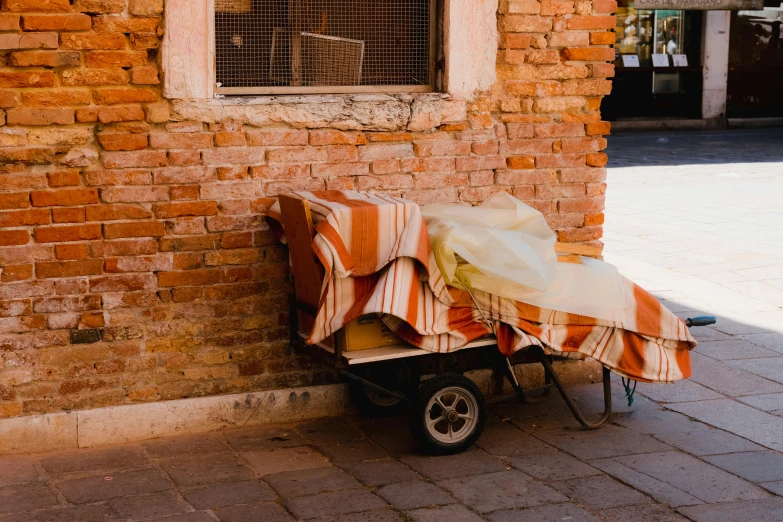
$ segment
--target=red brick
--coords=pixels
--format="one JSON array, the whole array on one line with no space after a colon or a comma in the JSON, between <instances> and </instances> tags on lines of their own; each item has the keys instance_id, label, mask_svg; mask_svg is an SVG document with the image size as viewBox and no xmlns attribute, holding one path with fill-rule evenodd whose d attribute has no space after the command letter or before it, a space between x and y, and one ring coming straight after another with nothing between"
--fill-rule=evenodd
<instances>
[{"instance_id":1,"label":"red brick","mask_svg":"<svg viewBox=\"0 0 783 522\"><path fill-rule=\"evenodd\" d=\"M36 276L39 278L55 278L85 276L101 274L103 270L103 259L88 259L86 260L51 262L40 262L36 263Z\"/></svg>"},{"instance_id":2,"label":"red brick","mask_svg":"<svg viewBox=\"0 0 783 522\"><path fill-rule=\"evenodd\" d=\"M198 202L176 203L166 203L156 204L153 209L157 218L171 218L187 216L211 216L217 214L217 204L213 201L202 201Z\"/></svg>"},{"instance_id":3,"label":"red brick","mask_svg":"<svg viewBox=\"0 0 783 522\"><path fill-rule=\"evenodd\" d=\"M510 169L520 170L525 169L531 169L535 168L535 157L529 156L512 156L507 158L507 164Z\"/></svg>"},{"instance_id":4,"label":"red brick","mask_svg":"<svg viewBox=\"0 0 783 522\"><path fill-rule=\"evenodd\" d=\"M610 134L611 126L610 122L605 122L604 121L600 122L588 123L586 126L586 131L588 135L606 135Z\"/></svg>"},{"instance_id":5,"label":"red brick","mask_svg":"<svg viewBox=\"0 0 783 522\"><path fill-rule=\"evenodd\" d=\"M91 99L90 92L86 90L61 89L63 90L41 92L31 91L22 93L23 104L30 107L61 107L73 105L86 105L91 103Z\"/></svg>"},{"instance_id":6,"label":"red brick","mask_svg":"<svg viewBox=\"0 0 783 522\"><path fill-rule=\"evenodd\" d=\"M322 161L328 161L327 150L323 147L301 146L284 147L273 149L268 152L268 159L269 163L288 163L299 162Z\"/></svg>"},{"instance_id":7,"label":"red brick","mask_svg":"<svg viewBox=\"0 0 783 522\"><path fill-rule=\"evenodd\" d=\"M59 171L57 172L47 173L48 186L53 187L58 187L79 185L80 181L80 177L78 171Z\"/></svg>"},{"instance_id":8,"label":"red brick","mask_svg":"<svg viewBox=\"0 0 783 522\"><path fill-rule=\"evenodd\" d=\"M16 88L39 87L53 87L55 82L55 76L53 72L47 71L34 71L30 72L24 71L13 71L5 70L0 72L0 88Z\"/></svg>"},{"instance_id":9,"label":"red brick","mask_svg":"<svg viewBox=\"0 0 783 522\"><path fill-rule=\"evenodd\" d=\"M33 274L33 264L23 264L21 265L7 265L3 267L0 280L4 282L22 281L31 278ZM3 305L0 303L0 315L3 315Z\"/></svg>"},{"instance_id":10,"label":"red brick","mask_svg":"<svg viewBox=\"0 0 783 522\"><path fill-rule=\"evenodd\" d=\"M52 210L53 223L79 223L85 221L85 211L83 207L78 207L76 208L56 208Z\"/></svg>"},{"instance_id":11,"label":"red brick","mask_svg":"<svg viewBox=\"0 0 783 522\"><path fill-rule=\"evenodd\" d=\"M131 70L131 83L135 85L156 85L160 83L158 71L155 67L136 67Z\"/></svg>"},{"instance_id":12,"label":"red brick","mask_svg":"<svg viewBox=\"0 0 783 522\"><path fill-rule=\"evenodd\" d=\"M593 8L596 12L603 13L614 13L617 9L618 5L615 0L593 0Z\"/></svg>"},{"instance_id":13,"label":"red brick","mask_svg":"<svg viewBox=\"0 0 783 522\"><path fill-rule=\"evenodd\" d=\"M71 5L69 0L3 0L2 6L4 10L15 12L67 12L71 11Z\"/></svg>"},{"instance_id":14,"label":"red brick","mask_svg":"<svg viewBox=\"0 0 783 522\"><path fill-rule=\"evenodd\" d=\"M246 141L244 132L239 131L225 132L227 131L216 132L215 137L216 145L219 147L238 146L242 146L246 145Z\"/></svg>"},{"instance_id":15,"label":"red brick","mask_svg":"<svg viewBox=\"0 0 783 522\"><path fill-rule=\"evenodd\" d=\"M81 50L104 50L125 49L126 38L121 34L76 33L72 34L60 34L60 48L64 49Z\"/></svg>"},{"instance_id":16,"label":"red brick","mask_svg":"<svg viewBox=\"0 0 783 522\"><path fill-rule=\"evenodd\" d=\"M148 32L156 32L160 22L160 18L147 18L137 17L129 18L118 16L110 16L103 15L93 17L93 28L96 33L125 33Z\"/></svg>"},{"instance_id":17,"label":"red brick","mask_svg":"<svg viewBox=\"0 0 783 522\"><path fill-rule=\"evenodd\" d=\"M590 153L592 154L587 154L586 158L586 162L588 166L599 167L604 167L608 162L608 156L604 153Z\"/></svg>"},{"instance_id":18,"label":"red brick","mask_svg":"<svg viewBox=\"0 0 783 522\"><path fill-rule=\"evenodd\" d=\"M202 154L204 165L214 166L239 165L261 165L266 163L266 149L262 148L238 147L226 147L217 149L205 150Z\"/></svg>"},{"instance_id":19,"label":"red brick","mask_svg":"<svg viewBox=\"0 0 783 522\"><path fill-rule=\"evenodd\" d=\"M174 134L154 132L150 134L150 147L157 149L203 149L213 147L213 135L210 133L172 133Z\"/></svg>"},{"instance_id":20,"label":"red brick","mask_svg":"<svg viewBox=\"0 0 783 522\"><path fill-rule=\"evenodd\" d=\"M198 199L199 195L199 187L196 185L183 185L181 186L175 186L171 188L171 197L172 201L179 200L194 200Z\"/></svg>"},{"instance_id":21,"label":"red brick","mask_svg":"<svg viewBox=\"0 0 783 522\"><path fill-rule=\"evenodd\" d=\"M80 326L87 328L99 328L105 326L105 320L103 312L93 312L89 313L81 314L80 321Z\"/></svg>"},{"instance_id":22,"label":"red brick","mask_svg":"<svg viewBox=\"0 0 783 522\"><path fill-rule=\"evenodd\" d=\"M98 224L87 224L83 225L52 226L44 227L39 227L34 230L34 235L36 242L40 243L63 242L67 242L96 239L101 238L101 226Z\"/></svg>"},{"instance_id":23,"label":"red brick","mask_svg":"<svg viewBox=\"0 0 783 522\"><path fill-rule=\"evenodd\" d=\"M235 248L242 248L251 246L253 237L252 232L229 232L224 234L221 240L221 247L230 249Z\"/></svg>"},{"instance_id":24,"label":"red brick","mask_svg":"<svg viewBox=\"0 0 783 522\"><path fill-rule=\"evenodd\" d=\"M71 206L98 203L98 189L62 189L55 191L36 191L31 193L31 197L32 205L37 207L48 206Z\"/></svg>"},{"instance_id":25,"label":"red brick","mask_svg":"<svg viewBox=\"0 0 783 522\"><path fill-rule=\"evenodd\" d=\"M103 249L104 256L130 256L152 254L157 253L157 243L155 239L125 239L109 241L104 241L102 245Z\"/></svg>"},{"instance_id":26,"label":"red brick","mask_svg":"<svg viewBox=\"0 0 783 522\"><path fill-rule=\"evenodd\" d=\"M222 271L218 269L204 269L200 270L193 270L178 272L162 272L158 273L158 282L161 287L175 287L193 285L215 284L221 282L221 275Z\"/></svg>"},{"instance_id":27,"label":"red brick","mask_svg":"<svg viewBox=\"0 0 783 522\"><path fill-rule=\"evenodd\" d=\"M542 0L541 4L540 15L546 16L572 14L574 13L574 0Z\"/></svg>"},{"instance_id":28,"label":"red brick","mask_svg":"<svg viewBox=\"0 0 783 522\"><path fill-rule=\"evenodd\" d=\"M90 206L86 207L86 217L87 221L105 221L117 220L146 219L152 216L151 212L136 205L126 204L111 204L105 205Z\"/></svg>"},{"instance_id":29,"label":"red brick","mask_svg":"<svg viewBox=\"0 0 783 522\"><path fill-rule=\"evenodd\" d=\"M549 33L552 29L552 19L550 18L533 15L507 15L501 18L500 25L501 32L534 33Z\"/></svg>"},{"instance_id":30,"label":"red brick","mask_svg":"<svg viewBox=\"0 0 783 522\"><path fill-rule=\"evenodd\" d=\"M327 129L328 130L314 130L310 131L310 144L315 146L322 145L363 145L367 143L367 139L363 133L352 131L343 131Z\"/></svg>"},{"instance_id":31,"label":"red brick","mask_svg":"<svg viewBox=\"0 0 783 522\"><path fill-rule=\"evenodd\" d=\"M129 83L129 75L126 70L119 68L113 69L88 69L68 70L62 71L62 84L68 86L96 86L119 85L124 85Z\"/></svg>"},{"instance_id":32,"label":"red brick","mask_svg":"<svg viewBox=\"0 0 783 522\"><path fill-rule=\"evenodd\" d=\"M90 51L85 54L85 66L93 68L129 68L147 65L147 53L142 51L134 51L119 50L115 51Z\"/></svg>"},{"instance_id":33,"label":"red brick","mask_svg":"<svg viewBox=\"0 0 783 522\"><path fill-rule=\"evenodd\" d=\"M8 125L31 125L40 126L56 124L64 125L71 124L75 122L73 109L34 108L19 108L7 112Z\"/></svg>"},{"instance_id":34,"label":"red brick","mask_svg":"<svg viewBox=\"0 0 783 522\"><path fill-rule=\"evenodd\" d=\"M560 213L583 212L589 212L602 211L604 208L604 197L595 197L591 198L567 199L558 200L558 209Z\"/></svg>"},{"instance_id":35,"label":"red brick","mask_svg":"<svg viewBox=\"0 0 783 522\"><path fill-rule=\"evenodd\" d=\"M560 124L555 123L551 124L540 124L534 126L534 136L539 138L546 137L559 137L582 136L585 134L585 129L584 125L577 123L562 123Z\"/></svg>"},{"instance_id":36,"label":"red brick","mask_svg":"<svg viewBox=\"0 0 783 522\"><path fill-rule=\"evenodd\" d=\"M153 169L154 183L159 184L200 183L214 181L216 180L215 168L203 167L197 167Z\"/></svg>"},{"instance_id":37,"label":"red brick","mask_svg":"<svg viewBox=\"0 0 783 522\"><path fill-rule=\"evenodd\" d=\"M615 57L615 50L612 48L605 48L591 47L589 48L570 48L563 50L563 57L565 60L580 61L613 61Z\"/></svg>"},{"instance_id":38,"label":"red brick","mask_svg":"<svg viewBox=\"0 0 783 522\"><path fill-rule=\"evenodd\" d=\"M128 151L139 150L147 148L148 142L146 134L137 134L117 132L102 132L98 134L98 139L102 147L108 151Z\"/></svg>"},{"instance_id":39,"label":"red brick","mask_svg":"<svg viewBox=\"0 0 783 522\"><path fill-rule=\"evenodd\" d=\"M284 129L271 129L267 130L247 131L247 144L250 146L287 146L308 145L308 131L305 129L300 130Z\"/></svg>"},{"instance_id":40,"label":"red brick","mask_svg":"<svg viewBox=\"0 0 783 522\"><path fill-rule=\"evenodd\" d=\"M131 105L129 106L113 107L100 109L97 116L98 120L104 123L122 122L131 121L139 121L144 119L144 113L140 105Z\"/></svg>"},{"instance_id":41,"label":"red brick","mask_svg":"<svg viewBox=\"0 0 783 522\"><path fill-rule=\"evenodd\" d=\"M4 109L16 107L18 104L18 100L13 92L7 91L0 91L0 108L4 108Z\"/></svg>"},{"instance_id":42,"label":"red brick","mask_svg":"<svg viewBox=\"0 0 783 522\"><path fill-rule=\"evenodd\" d=\"M551 49L543 49L539 50L535 49L526 51L522 60L514 61L507 59L508 63L520 63L524 62L537 65L546 64L556 64L560 62L560 55L557 50Z\"/></svg>"},{"instance_id":43,"label":"red brick","mask_svg":"<svg viewBox=\"0 0 783 522\"><path fill-rule=\"evenodd\" d=\"M77 51L24 51L11 53L9 64L16 67L76 67L80 65L80 53Z\"/></svg>"},{"instance_id":44,"label":"red brick","mask_svg":"<svg viewBox=\"0 0 783 522\"><path fill-rule=\"evenodd\" d=\"M52 148L22 147L18 148L0 148L0 165L12 163L47 164L53 163L56 150Z\"/></svg>"},{"instance_id":45,"label":"red brick","mask_svg":"<svg viewBox=\"0 0 783 522\"><path fill-rule=\"evenodd\" d=\"M29 31L88 31L92 29L92 22L89 16L82 14L64 14L60 15L26 15L22 17L24 30Z\"/></svg>"},{"instance_id":46,"label":"red brick","mask_svg":"<svg viewBox=\"0 0 783 522\"><path fill-rule=\"evenodd\" d=\"M94 13L121 13L127 8L127 0L75 0L74 5L74 9L81 12Z\"/></svg>"},{"instance_id":47,"label":"red brick","mask_svg":"<svg viewBox=\"0 0 783 522\"><path fill-rule=\"evenodd\" d=\"M530 47L533 39L531 35L514 33L506 33L502 35L501 48L526 49Z\"/></svg>"},{"instance_id":48,"label":"red brick","mask_svg":"<svg viewBox=\"0 0 783 522\"><path fill-rule=\"evenodd\" d=\"M590 43L594 45L614 45L617 37L616 33L612 32L590 32Z\"/></svg>"},{"instance_id":49,"label":"red brick","mask_svg":"<svg viewBox=\"0 0 783 522\"><path fill-rule=\"evenodd\" d=\"M468 156L471 152L471 147L469 142L463 142L451 140L435 140L431 141L419 142L414 143L414 155L421 157L444 156Z\"/></svg>"},{"instance_id":50,"label":"red brick","mask_svg":"<svg viewBox=\"0 0 783 522\"><path fill-rule=\"evenodd\" d=\"M149 170L145 169L128 169L124 170L89 170L84 172L85 181L87 185L149 185L151 182L151 175Z\"/></svg>"},{"instance_id":51,"label":"red brick","mask_svg":"<svg viewBox=\"0 0 783 522\"><path fill-rule=\"evenodd\" d=\"M0 33L0 50L35 49L56 49L58 45L57 33L51 32L45 33Z\"/></svg>"},{"instance_id":52,"label":"red brick","mask_svg":"<svg viewBox=\"0 0 783 522\"><path fill-rule=\"evenodd\" d=\"M103 163L106 168L127 168L150 167L159 167L167 165L166 153L158 151L134 151L126 152L105 152L101 154Z\"/></svg>"},{"instance_id":53,"label":"red brick","mask_svg":"<svg viewBox=\"0 0 783 522\"><path fill-rule=\"evenodd\" d=\"M581 30L614 29L616 25L616 21L615 16L574 16L567 20L567 28L573 30Z\"/></svg>"},{"instance_id":54,"label":"red brick","mask_svg":"<svg viewBox=\"0 0 783 522\"><path fill-rule=\"evenodd\" d=\"M505 159L501 156L473 156L469 157L461 157L456 159L456 171L473 171L497 169L502 169L506 167Z\"/></svg>"},{"instance_id":55,"label":"red brick","mask_svg":"<svg viewBox=\"0 0 783 522\"><path fill-rule=\"evenodd\" d=\"M20 16L17 14L4 14L0 13L0 31L20 31Z\"/></svg>"},{"instance_id":56,"label":"red brick","mask_svg":"<svg viewBox=\"0 0 783 522\"><path fill-rule=\"evenodd\" d=\"M50 214L48 209L34 209L32 210L23 210L4 212L0 212L0 227L13 227L50 224Z\"/></svg>"},{"instance_id":57,"label":"red brick","mask_svg":"<svg viewBox=\"0 0 783 522\"><path fill-rule=\"evenodd\" d=\"M158 237L164 235L164 223L156 221L137 221L129 223L112 223L104 225L106 239L138 237Z\"/></svg>"},{"instance_id":58,"label":"red brick","mask_svg":"<svg viewBox=\"0 0 783 522\"><path fill-rule=\"evenodd\" d=\"M28 243L30 238L29 232L25 230L0 230L0 246L24 245Z\"/></svg>"},{"instance_id":59,"label":"red brick","mask_svg":"<svg viewBox=\"0 0 783 522\"><path fill-rule=\"evenodd\" d=\"M55 258L62 260L68 260L85 259L88 255L87 243L79 243L77 244L59 244L55 245Z\"/></svg>"},{"instance_id":60,"label":"red brick","mask_svg":"<svg viewBox=\"0 0 783 522\"><path fill-rule=\"evenodd\" d=\"M579 167L585 165L585 154L549 154L551 155L536 156L536 168Z\"/></svg>"},{"instance_id":61,"label":"red brick","mask_svg":"<svg viewBox=\"0 0 783 522\"><path fill-rule=\"evenodd\" d=\"M17 209L28 208L30 205L30 198L28 193L8 193L4 194L0 194L0 209Z\"/></svg>"},{"instance_id":62,"label":"red brick","mask_svg":"<svg viewBox=\"0 0 783 522\"><path fill-rule=\"evenodd\" d=\"M134 203L143 202L166 201L169 199L169 188L153 186L152 187L138 186L136 187L110 187L102 189L101 195L103 200L108 203Z\"/></svg>"},{"instance_id":63,"label":"red brick","mask_svg":"<svg viewBox=\"0 0 783 522\"><path fill-rule=\"evenodd\" d=\"M153 102L157 101L157 95L155 91L143 88L110 88L108 89L102 89L94 91L94 99L97 104L113 105L122 104L129 104Z\"/></svg>"}]
</instances>

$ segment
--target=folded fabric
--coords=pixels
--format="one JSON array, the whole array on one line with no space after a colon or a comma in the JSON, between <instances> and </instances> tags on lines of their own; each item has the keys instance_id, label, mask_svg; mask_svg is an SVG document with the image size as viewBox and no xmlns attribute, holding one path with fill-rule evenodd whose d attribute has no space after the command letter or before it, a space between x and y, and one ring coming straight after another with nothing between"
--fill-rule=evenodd
<instances>
[{"instance_id":1,"label":"folded fabric","mask_svg":"<svg viewBox=\"0 0 783 522\"><path fill-rule=\"evenodd\" d=\"M475 207L437 204L423 206L421 210L427 226L436 262L447 284L469 290L480 290L499 296L545 308L612 321L621 321L625 313L625 300L621 276L613 265L585 257L581 264L558 263L554 248L556 236L549 227L542 213L504 192L499 192L483 204Z\"/></svg>"},{"instance_id":2,"label":"folded fabric","mask_svg":"<svg viewBox=\"0 0 783 522\"><path fill-rule=\"evenodd\" d=\"M696 344L684 323L649 294L625 278L621 278L624 300L620 320L610 321L541 307L492 294L479 289L470 292L447 284L430 247L429 235L419 206L402 198L356 191L297 192L300 197L308 200L317 222L313 247L326 272L316 319L307 342L319 342L361 315L376 312L404 340L420 348L435 352L454 352L474 340L491 333L497 336L499 350L507 356L527 346L538 345L550 353L567 354L579 353L596 359L618 374L638 380L657 382L673 382L690 376L689 352ZM268 215L280 221L279 207L275 205Z\"/></svg>"}]
</instances>

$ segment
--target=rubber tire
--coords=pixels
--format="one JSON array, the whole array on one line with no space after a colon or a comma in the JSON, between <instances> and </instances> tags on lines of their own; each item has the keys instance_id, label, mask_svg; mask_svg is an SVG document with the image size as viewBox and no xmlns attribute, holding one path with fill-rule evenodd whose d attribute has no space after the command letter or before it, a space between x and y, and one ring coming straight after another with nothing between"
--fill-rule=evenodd
<instances>
[{"instance_id":1,"label":"rubber tire","mask_svg":"<svg viewBox=\"0 0 783 522\"><path fill-rule=\"evenodd\" d=\"M409 410L409 424L412 435L426 453L437 455L447 455L460 453L471 447L480 438L486 423L487 409L484 397L477 385L471 380L459 374L443 374L427 380L423 383ZM453 444L446 444L438 441L431 436L426 427L427 414L426 407L435 394L447 387L459 387L468 392L475 398L478 412L478 419L472 433L461 442Z\"/></svg>"},{"instance_id":2,"label":"rubber tire","mask_svg":"<svg viewBox=\"0 0 783 522\"><path fill-rule=\"evenodd\" d=\"M351 380L349 384L349 389L353 403L357 406L361 414L372 417L381 417L399 415L409 406L405 401L398 401L394 404L384 405L376 403L368 394L368 388L362 383ZM383 365L379 364L360 375L369 381L384 385L372 376L373 370L377 371L398 372L402 364L402 371L407 373L407 382L402 382L399 386L395 386L396 390L387 386L387 389L409 396L413 391L418 389L420 382L420 372L418 366L402 362Z\"/></svg>"}]
</instances>

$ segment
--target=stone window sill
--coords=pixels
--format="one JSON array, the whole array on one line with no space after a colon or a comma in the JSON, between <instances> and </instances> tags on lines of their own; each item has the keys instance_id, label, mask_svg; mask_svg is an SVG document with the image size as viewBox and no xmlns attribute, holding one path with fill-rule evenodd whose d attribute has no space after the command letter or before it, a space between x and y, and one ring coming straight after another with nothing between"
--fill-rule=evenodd
<instances>
[{"instance_id":1,"label":"stone window sill","mask_svg":"<svg viewBox=\"0 0 783 522\"><path fill-rule=\"evenodd\" d=\"M467 101L442 93L416 93L412 94L355 94L321 95L253 96L229 96L210 99L172 99L172 118L176 120L190 120L214 123L228 120L255 126L285 125L300 128L332 128L344 130L391 131L413 131L420 132L432 130L443 124L451 124L465 121L467 114Z\"/></svg>"}]
</instances>

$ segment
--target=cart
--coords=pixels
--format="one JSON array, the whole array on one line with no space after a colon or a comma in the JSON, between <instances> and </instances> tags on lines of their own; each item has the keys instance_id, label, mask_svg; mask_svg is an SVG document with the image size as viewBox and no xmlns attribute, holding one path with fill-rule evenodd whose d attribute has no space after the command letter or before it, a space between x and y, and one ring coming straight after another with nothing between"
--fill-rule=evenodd
<instances>
[{"instance_id":1,"label":"cart","mask_svg":"<svg viewBox=\"0 0 783 522\"><path fill-rule=\"evenodd\" d=\"M452 454L462 452L474 444L484 429L489 404L515 399L528 403L543 401L556 388L576 420L586 429L597 429L607 421L612 410L611 372L605 366L602 370L604 411L597 419L588 420L566 389L553 365L553 360L569 358L548 354L538 346L526 347L508 358L500 354L495 337L486 337L472 342L457 352L474 363L460 363L453 353L433 353L405 344L378 347L354 351L342 351L340 343L319 343L308 345L305 331L317 313L323 270L311 247L314 231L308 201L293 195L281 195L279 199L284 228L291 254L295 293L291 309L291 344L296 349L308 352L330 365L342 376L348 379L352 397L362 413L369 415L397 414L408 408L409 425L413 436L426 452L434 454ZM482 367L489 367L508 381L513 392L486 400L478 386L462 373ZM516 378L515 365L539 364L544 368L544 386L525 390ZM686 326L705 326L716 323L715 317L706 316L686 320ZM424 367L435 377L421 380Z\"/></svg>"}]
</instances>

